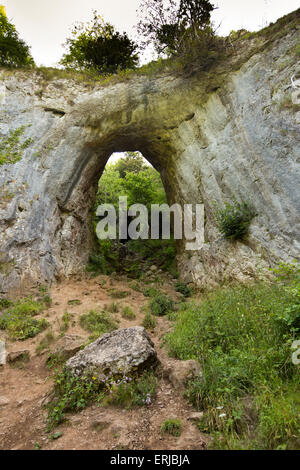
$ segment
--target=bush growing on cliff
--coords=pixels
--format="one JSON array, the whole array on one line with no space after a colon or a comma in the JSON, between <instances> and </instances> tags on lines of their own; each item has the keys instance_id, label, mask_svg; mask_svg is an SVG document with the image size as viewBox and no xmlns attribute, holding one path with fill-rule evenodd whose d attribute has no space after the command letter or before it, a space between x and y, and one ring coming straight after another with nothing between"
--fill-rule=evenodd
<instances>
[{"instance_id":1,"label":"bush growing on cliff","mask_svg":"<svg viewBox=\"0 0 300 470\"><path fill-rule=\"evenodd\" d=\"M0 6L0 66L9 67L19 67L30 66L34 65L34 61L30 54L30 50L24 41L20 39L17 31L14 25L8 21L5 11L4 7Z\"/></svg>"},{"instance_id":2,"label":"bush growing on cliff","mask_svg":"<svg viewBox=\"0 0 300 470\"><path fill-rule=\"evenodd\" d=\"M217 209L216 214L216 219L218 227L220 231L227 239L242 240L247 233L252 220L256 215L254 208L250 206L251 205L245 202L240 203L236 202L233 205L226 203L224 208Z\"/></svg>"},{"instance_id":3,"label":"bush growing on cliff","mask_svg":"<svg viewBox=\"0 0 300 470\"><path fill-rule=\"evenodd\" d=\"M139 10L141 18L137 28L139 33L144 37L144 47L152 43L158 53L165 53L172 55L182 53L187 42L197 40L201 34L201 31L205 30L210 22L210 17L214 7L209 0L181 0L179 3L173 0L163 1L165 0L142 0Z\"/></svg>"},{"instance_id":4,"label":"bush growing on cliff","mask_svg":"<svg viewBox=\"0 0 300 470\"><path fill-rule=\"evenodd\" d=\"M138 63L138 56L136 53L137 45L128 37L126 33L122 34L116 31L112 25L104 22L103 18L94 11L94 16L93 20L85 25L82 23L75 25L70 38L67 39L65 45L67 51L61 60L61 64L68 68L73 68L80 71L87 70L94 70L99 73L106 74L116 73L118 71L135 68Z\"/></svg>"}]
</instances>

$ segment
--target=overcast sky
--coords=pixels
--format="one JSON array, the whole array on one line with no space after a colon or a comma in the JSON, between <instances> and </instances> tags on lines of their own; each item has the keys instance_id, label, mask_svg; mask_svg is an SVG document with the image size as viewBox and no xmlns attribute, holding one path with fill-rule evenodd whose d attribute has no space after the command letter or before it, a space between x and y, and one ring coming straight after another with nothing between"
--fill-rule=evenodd
<instances>
[{"instance_id":1,"label":"overcast sky","mask_svg":"<svg viewBox=\"0 0 300 470\"><path fill-rule=\"evenodd\" d=\"M89 21L92 17L92 11L96 9L105 19L115 25L120 32L127 31L130 35L134 32L133 27L137 21L136 10L141 0L0 0L0 4L5 6L8 17L15 25L21 36L31 47L32 54L37 65L53 66L58 62L63 53L62 45L69 33L71 25L78 21ZM220 34L227 34L232 30L244 28L251 31L259 29L272 21L276 21L280 17L299 8L299 0L214 0L214 4L219 7L213 14L215 24L221 24Z\"/></svg>"}]
</instances>

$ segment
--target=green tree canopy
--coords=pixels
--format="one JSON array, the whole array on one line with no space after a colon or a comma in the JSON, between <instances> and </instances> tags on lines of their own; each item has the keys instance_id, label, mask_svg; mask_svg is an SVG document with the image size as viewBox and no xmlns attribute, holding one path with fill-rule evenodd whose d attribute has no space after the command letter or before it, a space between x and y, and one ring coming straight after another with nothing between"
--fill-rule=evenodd
<instances>
[{"instance_id":1,"label":"green tree canopy","mask_svg":"<svg viewBox=\"0 0 300 470\"><path fill-rule=\"evenodd\" d=\"M15 27L12 23L9 22L7 16L6 16L4 7L0 6L0 66L10 67L14 67L31 66L35 64L32 57L30 54L30 49L23 40L20 39Z\"/></svg>"},{"instance_id":2,"label":"green tree canopy","mask_svg":"<svg viewBox=\"0 0 300 470\"><path fill-rule=\"evenodd\" d=\"M127 196L129 206L138 203L143 204L149 209L152 204L160 204L167 203L165 191L159 173L152 167L147 165L141 155L136 152L127 152L125 158L119 160L115 163L107 166L99 182L99 186L97 198L97 205L105 203L112 203L117 209L119 202L119 196Z\"/></svg>"},{"instance_id":3,"label":"green tree canopy","mask_svg":"<svg viewBox=\"0 0 300 470\"><path fill-rule=\"evenodd\" d=\"M136 67L138 63L138 55L136 54L137 46L125 33L122 34L116 31L112 25L104 22L103 18L94 11L94 16L92 21L85 24L82 23L75 25L70 38L67 39L65 45L67 51L61 60L61 64L69 68L73 68L79 70L86 70L93 69L100 73L114 73L118 71Z\"/></svg>"}]
</instances>

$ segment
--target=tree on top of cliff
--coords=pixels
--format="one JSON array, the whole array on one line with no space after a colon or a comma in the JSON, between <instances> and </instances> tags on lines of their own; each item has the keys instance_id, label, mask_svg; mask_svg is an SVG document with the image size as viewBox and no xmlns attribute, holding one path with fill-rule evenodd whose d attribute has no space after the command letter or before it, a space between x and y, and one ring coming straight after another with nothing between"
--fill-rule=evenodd
<instances>
[{"instance_id":1,"label":"tree on top of cliff","mask_svg":"<svg viewBox=\"0 0 300 470\"><path fill-rule=\"evenodd\" d=\"M12 67L16 67L29 66L34 65L33 57L31 57L29 48L24 41L20 39L17 31L14 25L9 22L5 12L5 8L2 6L0 6L0 66Z\"/></svg>"},{"instance_id":2,"label":"tree on top of cliff","mask_svg":"<svg viewBox=\"0 0 300 470\"><path fill-rule=\"evenodd\" d=\"M136 67L138 63L138 57L136 53L137 45L128 37L126 33L121 34L110 24L105 22L101 16L94 11L94 16L92 21L86 24L80 23L75 25L71 33L71 37L67 39L65 46L67 50L60 63L68 68L73 68L77 70L87 70L92 69L102 73L114 73L118 71Z\"/></svg>"},{"instance_id":3,"label":"tree on top of cliff","mask_svg":"<svg viewBox=\"0 0 300 470\"><path fill-rule=\"evenodd\" d=\"M201 33L209 27L210 21L211 13L215 8L209 0L142 0L139 10L141 18L137 28L139 33L144 37L143 46L145 47L152 43L158 53L166 53L170 55L182 52L184 42L191 42L198 38Z\"/></svg>"}]
</instances>

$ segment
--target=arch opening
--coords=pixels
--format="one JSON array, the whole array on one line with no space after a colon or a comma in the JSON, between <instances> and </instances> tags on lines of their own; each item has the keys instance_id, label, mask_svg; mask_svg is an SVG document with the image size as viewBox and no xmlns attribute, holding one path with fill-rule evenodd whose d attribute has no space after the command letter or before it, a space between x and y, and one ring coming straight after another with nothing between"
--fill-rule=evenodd
<instances>
[{"instance_id":1,"label":"arch opening","mask_svg":"<svg viewBox=\"0 0 300 470\"><path fill-rule=\"evenodd\" d=\"M168 204L168 197L159 171L138 151L127 151L125 152L114 152L108 159L102 172L97 185L97 191L93 208L93 233L95 242L87 264L87 271L95 275L102 274L120 273L137 280L142 279L148 274L152 280L161 272L168 273L172 278L177 277L176 256L176 243L174 239L172 221L170 228L170 237L166 240L162 233L162 211L158 213L159 232L158 239L151 238L153 220L151 216L153 212L153 205L163 206ZM111 206L112 212L116 214L116 225L115 232L108 237L99 237L98 227L99 223L104 225L107 219L108 212L104 210L107 205ZM120 229L120 201L126 197L127 210L126 223L126 233ZM144 230L138 220L141 215L139 211L133 216L130 212L131 208L137 204L142 205L145 211L146 223ZM132 225L135 232L141 234L136 236L132 234ZM145 239L145 229L148 235Z\"/></svg>"}]
</instances>

